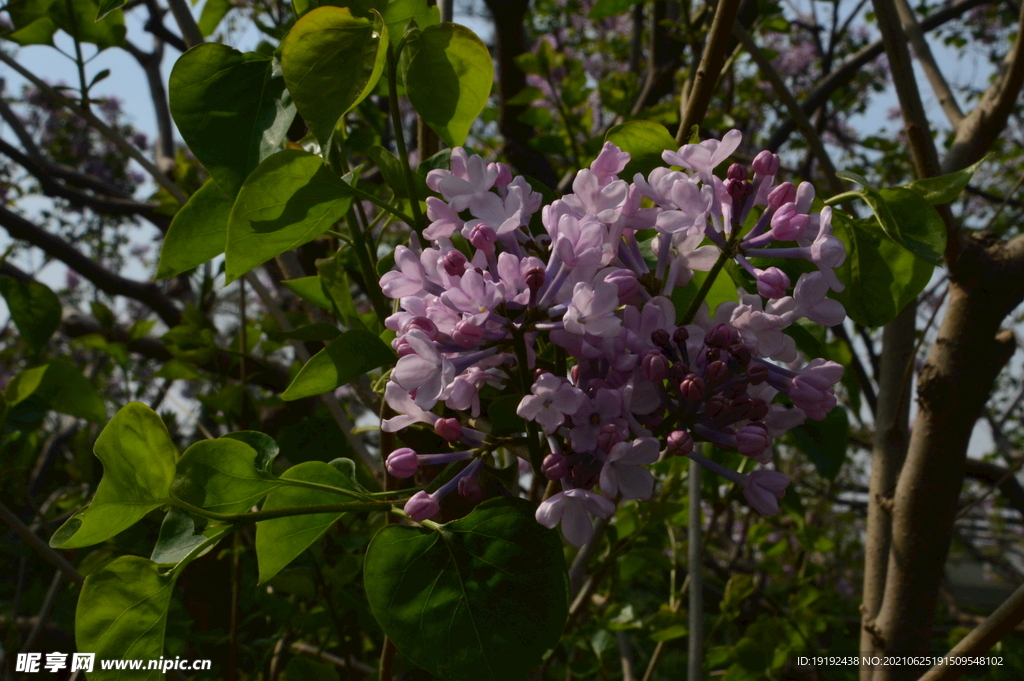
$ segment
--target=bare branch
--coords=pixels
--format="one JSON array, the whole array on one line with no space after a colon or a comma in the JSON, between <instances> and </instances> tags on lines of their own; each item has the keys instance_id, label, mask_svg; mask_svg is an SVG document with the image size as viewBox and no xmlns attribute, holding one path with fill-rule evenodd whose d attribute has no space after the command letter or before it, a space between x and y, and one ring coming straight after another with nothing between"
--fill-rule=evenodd
<instances>
[{"instance_id":1,"label":"bare branch","mask_svg":"<svg viewBox=\"0 0 1024 681\"><path fill-rule=\"evenodd\" d=\"M905 32L913 48L915 54L943 110L954 129L960 124L964 117L955 97L933 56L922 30L913 11L906 0L895 0L895 4Z\"/></svg>"},{"instance_id":2,"label":"bare branch","mask_svg":"<svg viewBox=\"0 0 1024 681\"><path fill-rule=\"evenodd\" d=\"M133 145L117 132L89 111L62 95L22 66L12 57L0 51L0 60L12 68L32 83L56 103L67 108L85 120L115 144L124 153L136 161L165 189L181 204L187 203L188 198L175 184Z\"/></svg>"},{"instance_id":3,"label":"bare branch","mask_svg":"<svg viewBox=\"0 0 1024 681\"><path fill-rule=\"evenodd\" d=\"M1017 36L1013 46L1004 59L1002 72L988 88L977 105L957 127L954 140L942 161L942 173L950 173L959 170L982 158L1005 128L1009 114L1013 109L1024 81L1024 9L1023 3L1020 8Z\"/></svg>"},{"instance_id":4,"label":"bare branch","mask_svg":"<svg viewBox=\"0 0 1024 681\"><path fill-rule=\"evenodd\" d=\"M174 129L169 109L168 98L161 71L164 51L164 42L158 36L154 41L154 52L145 52L126 40L125 47L138 62L145 72L155 113L158 132L158 144L156 150L156 166L168 174L173 171L175 163Z\"/></svg>"},{"instance_id":5,"label":"bare branch","mask_svg":"<svg viewBox=\"0 0 1024 681\"><path fill-rule=\"evenodd\" d=\"M46 231L5 207L0 206L0 224L13 238L25 241L61 261L87 279L99 289L111 295L120 295L140 301L150 307L167 325L173 327L180 323L181 313L173 301L164 294L156 284L127 279L108 270L94 260L81 253L61 238Z\"/></svg>"},{"instance_id":6,"label":"bare branch","mask_svg":"<svg viewBox=\"0 0 1024 681\"><path fill-rule=\"evenodd\" d=\"M676 143L684 143L691 127L704 119L713 92L725 60L733 27L739 11L740 0L719 0L702 57L695 76L693 86L684 104L679 128L676 134Z\"/></svg>"},{"instance_id":7,"label":"bare branch","mask_svg":"<svg viewBox=\"0 0 1024 681\"><path fill-rule=\"evenodd\" d=\"M204 42L204 39L191 12L191 10L186 0L167 0L170 10L178 25L185 43L188 49Z\"/></svg>"},{"instance_id":8,"label":"bare branch","mask_svg":"<svg viewBox=\"0 0 1024 681\"><path fill-rule=\"evenodd\" d=\"M49 546L25 525L7 506L0 502L0 517L24 540L44 558L54 566L69 579L78 584L82 584L84 579L71 563Z\"/></svg>"}]
</instances>

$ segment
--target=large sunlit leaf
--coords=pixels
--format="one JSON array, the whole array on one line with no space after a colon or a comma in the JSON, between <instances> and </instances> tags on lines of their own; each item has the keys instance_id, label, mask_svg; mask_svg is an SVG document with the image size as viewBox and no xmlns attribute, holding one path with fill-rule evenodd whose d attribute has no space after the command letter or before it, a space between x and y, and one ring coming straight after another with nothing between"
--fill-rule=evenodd
<instances>
[{"instance_id":1,"label":"large sunlit leaf","mask_svg":"<svg viewBox=\"0 0 1024 681\"><path fill-rule=\"evenodd\" d=\"M171 113L186 143L228 197L234 198L248 175L266 158L278 149L295 115L295 108L285 88L279 61L257 52L244 53L222 44L206 43L191 49L179 58L172 71L169 83Z\"/></svg>"},{"instance_id":2,"label":"large sunlit leaf","mask_svg":"<svg viewBox=\"0 0 1024 681\"><path fill-rule=\"evenodd\" d=\"M402 654L443 681L521 681L559 639L568 613L566 571L559 535L536 522L532 505L518 498L499 498L484 502L468 516L433 529L399 525L386 525L371 541L364 563L364 583L370 607L381 627Z\"/></svg>"},{"instance_id":3,"label":"large sunlit leaf","mask_svg":"<svg viewBox=\"0 0 1024 681\"><path fill-rule=\"evenodd\" d=\"M161 245L160 258L155 279L165 279L188 271L210 260L224 252L229 218L233 202L214 181L208 181L188 199L189 200L175 215Z\"/></svg>"},{"instance_id":4,"label":"large sunlit leaf","mask_svg":"<svg viewBox=\"0 0 1024 681\"><path fill-rule=\"evenodd\" d=\"M646 177L654 168L664 166L661 153L667 150L676 150L679 146L662 123L643 120L634 120L612 127L607 133L605 140L613 143L631 155L630 161L620 174L621 178L631 181L635 173L641 173Z\"/></svg>"},{"instance_id":5,"label":"large sunlit leaf","mask_svg":"<svg viewBox=\"0 0 1024 681\"><path fill-rule=\"evenodd\" d=\"M163 678L163 670L145 670L149 660L156 660L162 656L167 616L175 579L160 573L155 563L137 556L122 556L86 578L79 597L75 620L75 637L78 651L96 654L96 663L87 678L91 681L101 681L126 679L154 681ZM141 659L146 661L142 670L128 674L123 670L104 670L98 660L118 660Z\"/></svg>"},{"instance_id":6,"label":"large sunlit leaf","mask_svg":"<svg viewBox=\"0 0 1024 681\"><path fill-rule=\"evenodd\" d=\"M273 476L257 469L257 451L244 442L233 437L198 441L187 449L177 463L176 474L170 489L171 496L190 504L213 512L227 514L245 512L280 484Z\"/></svg>"},{"instance_id":7,"label":"large sunlit leaf","mask_svg":"<svg viewBox=\"0 0 1024 681\"><path fill-rule=\"evenodd\" d=\"M103 477L89 506L68 520L51 538L50 545L56 548L78 548L104 541L132 525L152 510L166 503L175 471L177 451L161 418L150 408L138 402L131 402L120 410L98 436L93 449L103 465Z\"/></svg>"},{"instance_id":8,"label":"large sunlit leaf","mask_svg":"<svg viewBox=\"0 0 1024 681\"><path fill-rule=\"evenodd\" d=\"M62 318L62 304L56 294L46 285L33 280L19 281L3 275L0 279L0 292L6 301L10 315L22 338L31 349L37 351L43 348L60 325Z\"/></svg>"},{"instance_id":9,"label":"large sunlit leaf","mask_svg":"<svg viewBox=\"0 0 1024 681\"><path fill-rule=\"evenodd\" d=\"M324 233L348 211L352 200L349 186L325 166L321 157L304 151L289 149L270 156L249 176L238 195L230 215L226 251L226 278L229 283L253 268L282 253L303 245Z\"/></svg>"},{"instance_id":10,"label":"large sunlit leaf","mask_svg":"<svg viewBox=\"0 0 1024 681\"><path fill-rule=\"evenodd\" d=\"M381 16L374 11L372 19L354 16L349 8L325 6L314 9L300 19L291 30L282 45L282 59L284 79L299 111L322 147L326 148L341 118L372 92L384 68L388 40L387 29Z\"/></svg>"},{"instance_id":11,"label":"large sunlit leaf","mask_svg":"<svg viewBox=\"0 0 1024 681\"><path fill-rule=\"evenodd\" d=\"M404 80L410 102L424 121L451 147L461 146L465 141L473 121L480 115L490 95L494 74L491 56L486 46L475 33L460 24L444 23L414 32L409 36L406 47L408 57L402 57L405 64Z\"/></svg>"}]
</instances>

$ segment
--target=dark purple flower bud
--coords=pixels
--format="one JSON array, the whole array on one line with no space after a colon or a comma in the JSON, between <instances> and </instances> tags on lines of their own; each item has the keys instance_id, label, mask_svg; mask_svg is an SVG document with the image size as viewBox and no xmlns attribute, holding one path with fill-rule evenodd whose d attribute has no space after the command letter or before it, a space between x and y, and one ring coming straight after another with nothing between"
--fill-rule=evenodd
<instances>
[{"instance_id":1,"label":"dark purple flower bud","mask_svg":"<svg viewBox=\"0 0 1024 681\"><path fill-rule=\"evenodd\" d=\"M752 164L752 168L758 176L776 175L780 168L780 161L779 156L767 150L764 150L757 154Z\"/></svg>"},{"instance_id":2,"label":"dark purple flower bud","mask_svg":"<svg viewBox=\"0 0 1024 681\"><path fill-rule=\"evenodd\" d=\"M570 470L571 479L576 486L582 488L589 489L598 483L602 463L593 457L589 457L582 462L571 467Z\"/></svg>"},{"instance_id":3,"label":"dark purple flower bud","mask_svg":"<svg viewBox=\"0 0 1024 681\"><path fill-rule=\"evenodd\" d=\"M757 276L757 289L758 293L766 298L773 299L779 299L785 297L791 284L789 277L783 271L776 267L770 267L765 270L759 272Z\"/></svg>"},{"instance_id":4,"label":"dark purple flower bud","mask_svg":"<svg viewBox=\"0 0 1024 681\"><path fill-rule=\"evenodd\" d=\"M676 328L672 335L672 340L678 344L685 343L689 338L689 333L685 327L680 326Z\"/></svg>"},{"instance_id":5,"label":"dark purple flower bud","mask_svg":"<svg viewBox=\"0 0 1024 681\"><path fill-rule=\"evenodd\" d=\"M578 364L575 364L570 370L570 378L573 385L579 385L579 380L580 368Z\"/></svg>"},{"instance_id":6,"label":"dark purple flower bud","mask_svg":"<svg viewBox=\"0 0 1024 681\"><path fill-rule=\"evenodd\" d=\"M546 274L544 269L537 267L529 270L525 277L525 282L527 286L531 291L535 292L541 288L545 282Z\"/></svg>"},{"instance_id":7,"label":"dark purple flower bud","mask_svg":"<svg viewBox=\"0 0 1024 681\"><path fill-rule=\"evenodd\" d=\"M479 224L471 230L469 240L472 245L477 248L486 253L492 253L497 239L497 234L494 229L487 225L483 224Z\"/></svg>"},{"instance_id":8,"label":"dark purple flower bud","mask_svg":"<svg viewBox=\"0 0 1024 681\"><path fill-rule=\"evenodd\" d=\"M733 199L742 199L753 193L753 186L748 180L729 179L724 183L728 193Z\"/></svg>"},{"instance_id":9,"label":"dark purple flower bud","mask_svg":"<svg viewBox=\"0 0 1024 681\"><path fill-rule=\"evenodd\" d=\"M766 366L757 362L751 362L746 369L746 375L752 386L753 385L759 385L767 379L769 373Z\"/></svg>"},{"instance_id":10,"label":"dark purple flower bud","mask_svg":"<svg viewBox=\"0 0 1024 681\"><path fill-rule=\"evenodd\" d=\"M733 383L732 383L722 390L722 395L729 399L734 399L746 393L748 385L745 381L738 381Z\"/></svg>"},{"instance_id":11,"label":"dark purple flower bud","mask_svg":"<svg viewBox=\"0 0 1024 681\"><path fill-rule=\"evenodd\" d=\"M405 447L394 450L386 459L386 467L388 471L393 477L401 479L409 478L415 475L418 469L419 465L418 457L415 451L410 448Z\"/></svg>"},{"instance_id":12,"label":"dark purple flower bud","mask_svg":"<svg viewBox=\"0 0 1024 681\"><path fill-rule=\"evenodd\" d=\"M454 418L438 418L434 425L435 432L449 442L457 441L462 435L462 426L458 420Z\"/></svg>"},{"instance_id":13,"label":"dark purple flower bud","mask_svg":"<svg viewBox=\"0 0 1024 681\"><path fill-rule=\"evenodd\" d=\"M661 353L657 351L652 351L644 355L641 365L643 375L647 380L655 382L660 382L667 378L671 366L669 360Z\"/></svg>"},{"instance_id":14,"label":"dark purple flower bud","mask_svg":"<svg viewBox=\"0 0 1024 681\"><path fill-rule=\"evenodd\" d=\"M683 364L674 364L669 367L668 378L672 383L677 385L687 378L690 373L688 367Z\"/></svg>"},{"instance_id":15,"label":"dark purple flower bud","mask_svg":"<svg viewBox=\"0 0 1024 681\"><path fill-rule=\"evenodd\" d=\"M763 400L759 398L753 398L752 401L751 412L749 418L754 421L761 421L768 415L770 408L768 404Z\"/></svg>"},{"instance_id":16,"label":"dark purple flower bud","mask_svg":"<svg viewBox=\"0 0 1024 681\"><path fill-rule=\"evenodd\" d=\"M706 388L704 380L698 376L691 374L681 382L679 387L681 395L689 402L697 402L703 399L706 393Z\"/></svg>"},{"instance_id":17,"label":"dark purple flower bud","mask_svg":"<svg viewBox=\"0 0 1024 681\"><path fill-rule=\"evenodd\" d=\"M704 413L707 417L716 418L723 416L729 407L729 402L723 395L713 395L706 400Z\"/></svg>"},{"instance_id":18,"label":"dark purple flower bud","mask_svg":"<svg viewBox=\"0 0 1024 681\"><path fill-rule=\"evenodd\" d=\"M751 424L739 430L736 435L737 447L740 454L752 458L760 463L766 464L770 462L772 457L771 447L772 441L765 428L762 424Z\"/></svg>"},{"instance_id":19,"label":"dark purple flower bud","mask_svg":"<svg viewBox=\"0 0 1024 681\"><path fill-rule=\"evenodd\" d=\"M476 475L467 475L459 479L457 486L459 494L472 502L478 502L482 500L483 496L483 491Z\"/></svg>"},{"instance_id":20,"label":"dark purple flower bud","mask_svg":"<svg viewBox=\"0 0 1024 681\"><path fill-rule=\"evenodd\" d=\"M513 180L512 170L510 166L504 163L498 162L489 166L488 171L493 167L498 170L498 175L495 181L495 186L500 187L505 187Z\"/></svg>"},{"instance_id":21,"label":"dark purple flower bud","mask_svg":"<svg viewBox=\"0 0 1024 681\"><path fill-rule=\"evenodd\" d=\"M694 446L694 442L692 436L686 431L677 430L670 433L667 438L667 453L671 455L680 456L685 456L693 452Z\"/></svg>"},{"instance_id":22,"label":"dark purple flower bud","mask_svg":"<svg viewBox=\"0 0 1024 681\"><path fill-rule=\"evenodd\" d=\"M708 331L705 336L705 343L708 347L725 348L729 347L736 339L736 334L734 330L724 323L720 323Z\"/></svg>"},{"instance_id":23,"label":"dark purple flower bud","mask_svg":"<svg viewBox=\"0 0 1024 681\"><path fill-rule=\"evenodd\" d=\"M788 203L795 202L796 198L796 187L790 182L783 182L777 186L769 193L767 198L768 206L773 209L777 209Z\"/></svg>"},{"instance_id":24,"label":"dark purple flower bud","mask_svg":"<svg viewBox=\"0 0 1024 681\"><path fill-rule=\"evenodd\" d=\"M454 277L457 276L461 277L465 272L467 262L467 258L460 251L454 250L448 252L442 260L443 266L447 274Z\"/></svg>"},{"instance_id":25,"label":"dark purple flower bud","mask_svg":"<svg viewBox=\"0 0 1024 681\"><path fill-rule=\"evenodd\" d=\"M738 421L750 418L753 410L753 403L750 397L746 395L741 395L733 398L729 411L732 418Z\"/></svg>"},{"instance_id":26,"label":"dark purple flower bud","mask_svg":"<svg viewBox=\"0 0 1024 681\"><path fill-rule=\"evenodd\" d=\"M620 269L613 272L606 277L605 281L616 285L620 302L624 302L633 298L640 289L640 285L634 273L625 269Z\"/></svg>"},{"instance_id":27,"label":"dark purple flower bud","mask_svg":"<svg viewBox=\"0 0 1024 681\"><path fill-rule=\"evenodd\" d=\"M404 508L405 513L417 522L431 518L437 515L440 510L440 505L437 499L423 491L419 491L412 497L407 502Z\"/></svg>"},{"instance_id":28,"label":"dark purple flower bud","mask_svg":"<svg viewBox=\"0 0 1024 681\"><path fill-rule=\"evenodd\" d=\"M568 474L568 466L566 458L562 454L552 453L546 456L542 463L541 469L546 478L550 480L559 480Z\"/></svg>"},{"instance_id":29,"label":"dark purple flower bud","mask_svg":"<svg viewBox=\"0 0 1024 681\"><path fill-rule=\"evenodd\" d=\"M799 213L795 203L787 203L777 210L771 220L771 231L776 240L783 241L793 241L801 238L806 231L810 223L809 215Z\"/></svg>"},{"instance_id":30,"label":"dark purple flower bud","mask_svg":"<svg viewBox=\"0 0 1024 681\"><path fill-rule=\"evenodd\" d=\"M426 336L431 340L436 340L439 332L437 326L433 321L426 317L418 316L409 321L402 332L407 332L413 329L417 329L423 331Z\"/></svg>"},{"instance_id":31,"label":"dark purple flower bud","mask_svg":"<svg viewBox=\"0 0 1024 681\"><path fill-rule=\"evenodd\" d=\"M706 377L709 382L714 385L719 385L725 382L729 378L731 373L728 366L724 361L716 360L707 365L706 370Z\"/></svg>"},{"instance_id":32,"label":"dark purple flower bud","mask_svg":"<svg viewBox=\"0 0 1024 681\"><path fill-rule=\"evenodd\" d=\"M724 352L717 348L706 348L705 355L706 363L709 364L715 361L721 360L724 356Z\"/></svg>"},{"instance_id":33,"label":"dark purple flower bud","mask_svg":"<svg viewBox=\"0 0 1024 681\"><path fill-rule=\"evenodd\" d=\"M483 335L483 328L472 324L464 320L457 323L452 333L453 340L460 346L467 349L472 348L479 344Z\"/></svg>"},{"instance_id":34,"label":"dark purple flower bud","mask_svg":"<svg viewBox=\"0 0 1024 681\"><path fill-rule=\"evenodd\" d=\"M656 347L666 348L670 347L670 337L667 331L663 329L657 329L651 333L651 341Z\"/></svg>"},{"instance_id":35,"label":"dark purple flower bud","mask_svg":"<svg viewBox=\"0 0 1024 681\"><path fill-rule=\"evenodd\" d=\"M751 355L750 351L742 341L738 341L729 346L729 352L737 361L742 366L746 366L751 361Z\"/></svg>"},{"instance_id":36,"label":"dark purple flower bud","mask_svg":"<svg viewBox=\"0 0 1024 681\"><path fill-rule=\"evenodd\" d=\"M748 179L748 173L746 167L738 163L733 163L728 167L727 174L727 179L744 181Z\"/></svg>"}]
</instances>

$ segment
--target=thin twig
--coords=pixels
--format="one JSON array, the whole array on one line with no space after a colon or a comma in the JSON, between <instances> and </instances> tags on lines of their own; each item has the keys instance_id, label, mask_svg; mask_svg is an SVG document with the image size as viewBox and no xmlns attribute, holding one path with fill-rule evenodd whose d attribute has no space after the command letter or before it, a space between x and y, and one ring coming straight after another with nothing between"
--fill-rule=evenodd
<instances>
[{"instance_id":1,"label":"thin twig","mask_svg":"<svg viewBox=\"0 0 1024 681\"><path fill-rule=\"evenodd\" d=\"M0 502L0 517L24 540L44 558L64 574L64 576L78 584L84 583L84 578L71 563L49 546L29 529L7 506Z\"/></svg>"},{"instance_id":2,"label":"thin twig","mask_svg":"<svg viewBox=\"0 0 1024 681\"><path fill-rule=\"evenodd\" d=\"M700 123L704 118L726 57L732 32L740 5L740 0L720 0L716 9L703 54L694 79L694 84L686 100L679 127L676 134L676 142L681 144L687 139L692 126Z\"/></svg>"}]
</instances>

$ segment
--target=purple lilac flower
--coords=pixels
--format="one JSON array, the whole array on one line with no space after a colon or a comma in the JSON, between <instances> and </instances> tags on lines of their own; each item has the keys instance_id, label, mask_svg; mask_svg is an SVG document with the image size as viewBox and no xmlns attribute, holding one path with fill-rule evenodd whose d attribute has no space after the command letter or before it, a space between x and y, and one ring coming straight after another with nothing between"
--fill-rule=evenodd
<instances>
[{"instance_id":1,"label":"purple lilac flower","mask_svg":"<svg viewBox=\"0 0 1024 681\"><path fill-rule=\"evenodd\" d=\"M416 520L435 516L445 495L456 489L472 500L482 494L476 478L490 452L504 444L478 428L483 387L518 396L517 414L527 423L526 431L510 436L540 452L531 470L560 486L537 510L537 520L549 528L560 524L568 542L580 546L592 537L592 517L610 517L618 498L650 499L657 481L647 468L665 454L688 457L741 486L748 503L761 514L777 513L789 478L764 467L746 476L699 455L696 443L709 442L769 465L775 439L810 418L820 420L837 404L834 389L843 367L817 358L803 359L785 329L803 317L829 326L842 323L846 311L828 293L843 288L833 270L844 262L845 248L831 232L831 209L810 213L815 191L810 184L776 183L779 157L767 151L757 154L751 167L729 164L723 181L715 172L741 144L741 133L732 130L721 141L709 140L662 154L667 166L628 181L618 178L630 156L610 143L575 177L573 192L542 207L541 196L506 166L453 150L450 170L431 170L426 184L441 196L427 199L428 228L396 251L396 269L381 278L384 294L399 301L399 310L385 321L400 359L386 386L385 399L397 415L381 424L386 432L424 423L449 442L451 451L428 454L399 449L387 459L393 475L413 476L421 465L470 462L435 494L417 493L405 510ZM751 275L752 290L709 310L706 300L683 320L672 300L673 291L728 256ZM766 258L805 259L816 267L809 273L762 264ZM539 211L544 234L533 234L527 226ZM644 245L638 240L653 232L657 235Z\"/></svg>"}]
</instances>

